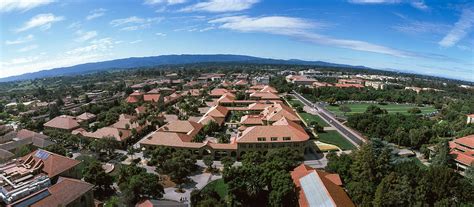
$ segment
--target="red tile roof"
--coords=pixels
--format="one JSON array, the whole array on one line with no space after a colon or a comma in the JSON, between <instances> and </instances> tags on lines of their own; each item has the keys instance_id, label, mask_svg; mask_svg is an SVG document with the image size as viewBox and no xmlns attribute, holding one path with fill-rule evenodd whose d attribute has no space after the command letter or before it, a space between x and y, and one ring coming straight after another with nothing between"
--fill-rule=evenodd
<instances>
[{"instance_id":1,"label":"red tile roof","mask_svg":"<svg viewBox=\"0 0 474 207\"><path fill-rule=\"evenodd\" d=\"M467 166L473 165L474 163L474 135L468 135L468 136L456 139L448 143L451 149L451 153L456 161L463 164Z\"/></svg>"},{"instance_id":2,"label":"red tile roof","mask_svg":"<svg viewBox=\"0 0 474 207\"><path fill-rule=\"evenodd\" d=\"M173 121L166 124L158 129L158 131L170 132L174 132L184 134L191 135L189 136L193 137L201 130L202 126L203 125L196 122L190 121L176 120L178 121Z\"/></svg>"},{"instance_id":3,"label":"red tile roof","mask_svg":"<svg viewBox=\"0 0 474 207\"><path fill-rule=\"evenodd\" d=\"M79 124L75 118L75 117L65 115L61 115L61 116L56 117L49 121L44 124L45 127L55 128L59 129L72 130L79 127Z\"/></svg>"},{"instance_id":4,"label":"red tile roof","mask_svg":"<svg viewBox=\"0 0 474 207\"><path fill-rule=\"evenodd\" d=\"M214 89L211 91L209 95L211 96L218 97L219 97L227 93L228 93L232 92L224 88L217 88L215 89Z\"/></svg>"},{"instance_id":5,"label":"red tile roof","mask_svg":"<svg viewBox=\"0 0 474 207\"><path fill-rule=\"evenodd\" d=\"M135 96L128 96L126 100L127 103L135 103L139 102L139 98Z\"/></svg>"},{"instance_id":6,"label":"red tile roof","mask_svg":"<svg viewBox=\"0 0 474 207\"><path fill-rule=\"evenodd\" d=\"M91 113L85 112L80 115L75 118L82 121L88 121L96 118L96 115Z\"/></svg>"},{"instance_id":7,"label":"red tile roof","mask_svg":"<svg viewBox=\"0 0 474 207\"><path fill-rule=\"evenodd\" d=\"M287 125L280 124L276 125L254 126L246 128L242 133L237 139L237 143L247 143L268 142L301 142L309 140L309 135L305 131L303 127L296 123L289 121ZM259 141L259 138L265 138L265 141ZM276 137L278 140L271 140L272 137ZM285 137L289 137L291 140L284 140Z\"/></svg>"},{"instance_id":8,"label":"red tile roof","mask_svg":"<svg viewBox=\"0 0 474 207\"><path fill-rule=\"evenodd\" d=\"M145 94L143 97L144 101L147 102L158 102L160 98L160 94Z\"/></svg>"},{"instance_id":9,"label":"red tile roof","mask_svg":"<svg viewBox=\"0 0 474 207\"><path fill-rule=\"evenodd\" d=\"M21 158L21 159L26 160L30 155L37 162L42 160L44 164L42 171L46 173L50 178L60 174L74 167L80 163L80 161L73 159L60 155L54 153L38 149L40 150L36 150L29 154ZM43 153L48 156L46 158L42 158L37 156L37 152Z\"/></svg>"},{"instance_id":10,"label":"red tile roof","mask_svg":"<svg viewBox=\"0 0 474 207\"><path fill-rule=\"evenodd\" d=\"M31 207L39 207L62 206L66 206L82 196L93 189L94 185L80 180L68 178L60 177L57 183L53 185L47 189L50 193L50 195L39 201L31 205Z\"/></svg>"},{"instance_id":11,"label":"red tile roof","mask_svg":"<svg viewBox=\"0 0 474 207\"><path fill-rule=\"evenodd\" d=\"M250 94L250 98L256 98L264 100L278 100L281 98L278 95L270 92L266 92L256 91L258 92L254 92Z\"/></svg>"},{"instance_id":12,"label":"red tile roof","mask_svg":"<svg viewBox=\"0 0 474 207\"><path fill-rule=\"evenodd\" d=\"M291 176L297 188L299 196L298 202L300 207L308 207L309 205L307 200L307 196L304 191L299 180L309 174L314 173L320 179L325 188L325 191L331 200L330 202L337 206L346 207L350 207L355 206L351 200L342 187L340 187L341 184L339 176L336 174L330 174L326 172L314 169L303 164L297 167L291 172Z\"/></svg>"},{"instance_id":13,"label":"red tile roof","mask_svg":"<svg viewBox=\"0 0 474 207\"><path fill-rule=\"evenodd\" d=\"M300 120L299 118L293 110L289 107L282 103L275 103L266 108L260 113L264 116L264 120L271 122L277 121L284 117L294 122L299 122Z\"/></svg>"}]
</instances>

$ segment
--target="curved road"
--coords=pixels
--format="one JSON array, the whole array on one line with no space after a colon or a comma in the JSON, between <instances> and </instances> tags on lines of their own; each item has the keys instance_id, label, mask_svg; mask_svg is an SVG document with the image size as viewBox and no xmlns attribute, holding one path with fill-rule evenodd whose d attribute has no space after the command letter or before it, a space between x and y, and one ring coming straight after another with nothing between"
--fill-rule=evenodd
<instances>
[{"instance_id":1,"label":"curved road","mask_svg":"<svg viewBox=\"0 0 474 207\"><path fill-rule=\"evenodd\" d=\"M307 106L317 111L320 116L329 124L337 129L340 133L342 135L357 147L360 147L366 140L358 134L354 132L334 118L334 116L323 107L317 104L315 104L311 102L295 91L293 91L294 96Z\"/></svg>"}]
</instances>

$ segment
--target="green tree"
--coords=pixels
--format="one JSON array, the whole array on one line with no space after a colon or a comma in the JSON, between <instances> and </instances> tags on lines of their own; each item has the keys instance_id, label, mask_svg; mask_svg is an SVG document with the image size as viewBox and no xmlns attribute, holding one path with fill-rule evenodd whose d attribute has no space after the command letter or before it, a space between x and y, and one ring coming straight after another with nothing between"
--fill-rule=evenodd
<instances>
[{"instance_id":1,"label":"green tree","mask_svg":"<svg viewBox=\"0 0 474 207\"><path fill-rule=\"evenodd\" d=\"M413 202L413 190L410 184L409 178L405 176L400 176L395 173L390 173L389 175L383 178L381 182L377 187L374 198L373 205L377 207L382 206L410 206Z\"/></svg>"},{"instance_id":2,"label":"green tree","mask_svg":"<svg viewBox=\"0 0 474 207\"><path fill-rule=\"evenodd\" d=\"M108 190L113 183L113 177L106 173L102 166L100 162L94 159L93 160L87 163L85 163L85 166L82 171L83 177L85 181L95 185L95 187L99 189L99 191L104 191Z\"/></svg>"},{"instance_id":3,"label":"green tree","mask_svg":"<svg viewBox=\"0 0 474 207\"><path fill-rule=\"evenodd\" d=\"M221 160L222 165L223 163L224 169L229 169L227 168L233 167L231 166L235 163L235 159L229 156L224 156L226 157L222 157Z\"/></svg>"},{"instance_id":4,"label":"green tree","mask_svg":"<svg viewBox=\"0 0 474 207\"><path fill-rule=\"evenodd\" d=\"M450 153L450 150L448 141L444 141L439 143L438 144L436 147L436 153L434 157L432 159L432 164L436 166L444 166L448 167L451 166L452 160Z\"/></svg>"},{"instance_id":5,"label":"green tree","mask_svg":"<svg viewBox=\"0 0 474 207\"><path fill-rule=\"evenodd\" d=\"M188 151L184 150L179 150L172 153L169 159L164 161L161 168L157 168L157 170L169 175L171 179L175 182L180 184L185 182L190 174L195 171L197 167L195 163L197 158Z\"/></svg>"},{"instance_id":6,"label":"green tree","mask_svg":"<svg viewBox=\"0 0 474 207\"><path fill-rule=\"evenodd\" d=\"M203 161L206 166L207 166L209 171L212 170L213 166L212 168L213 162L213 157L210 155L207 155L203 156Z\"/></svg>"},{"instance_id":7,"label":"green tree","mask_svg":"<svg viewBox=\"0 0 474 207\"><path fill-rule=\"evenodd\" d=\"M298 201L297 200L297 196L295 186L292 179L290 175L287 171L279 171L271 177L271 190L269 196L269 202L270 206L279 207L284 207L297 206Z\"/></svg>"},{"instance_id":8,"label":"green tree","mask_svg":"<svg viewBox=\"0 0 474 207\"><path fill-rule=\"evenodd\" d=\"M127 205L133 205L137 202L143 198L157 199L161 198L164 192L163 187L159 182L160 178L156 174L147 173L145 169L138 167L133 164L127 166L123 166L119 171L118 182L119 187L123 195L124 201Z\"/></svg>"}]
</instances>

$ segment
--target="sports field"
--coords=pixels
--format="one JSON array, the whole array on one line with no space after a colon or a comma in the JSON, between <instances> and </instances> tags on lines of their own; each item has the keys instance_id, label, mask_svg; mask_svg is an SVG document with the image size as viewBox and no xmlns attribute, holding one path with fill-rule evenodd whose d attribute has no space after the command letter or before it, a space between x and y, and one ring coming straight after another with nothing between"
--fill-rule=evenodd
<instances>
[{"instance_id":1,"label":"sports field","mask_svg":"<svg viewBox=\"0 0 474 207\"><path fill-rule=\"evenodd\" d=\"M343 104L347 106L351 109L351 112L347 112L346 115L349 115L357 113L362 113L366 111L367 107L371 105L375 105L383 109L386 109L388 113L396 113L409 114L408 111L409 109L417 107L421 110L421 114L425 114L437 111L436 110L433 106L418 107L414 105L404 104L390 104L384 105L376 104L360 103L356 103L354 104ZM342 116L344 113L338 109L341 105L338 106L327 106L327 109L337 115Z\"/></svg>"}]
</instances>

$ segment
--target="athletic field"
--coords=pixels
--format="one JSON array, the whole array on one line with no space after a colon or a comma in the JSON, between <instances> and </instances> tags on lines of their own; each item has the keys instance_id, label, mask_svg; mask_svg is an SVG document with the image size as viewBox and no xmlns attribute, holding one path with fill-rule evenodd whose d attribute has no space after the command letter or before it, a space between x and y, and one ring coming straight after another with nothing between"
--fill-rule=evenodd
<instances>
[{"instance_id":1,"label":"athletic field","mask_svg":"<svg viewBox=\"0 0 474 207\"><path fill-rule=\"evenodd\" d=\"M386 109L388 113L396 113L409 114L408 110L417 106L416 105L402 104L390 104L384 105L376 104L361 103L357 103L353 104L342 104L338 106L327 106L327 109L332 112L336 114L342 116L344 113L338 109L341 105L345 105L351 108L351 112L347 112L346 115L348 115L358 113L362 113L366 111L367 107L371 105L375 105L383 109ZM418 107L421 111L423 115L429 113L434 112L437 110L432 106L426 106L424 107Z\"/></svg>"}]
</instances>

